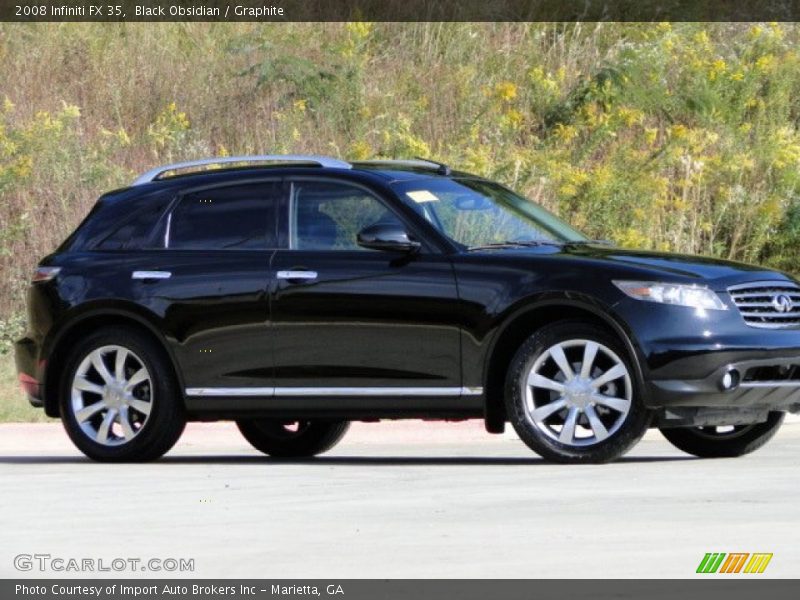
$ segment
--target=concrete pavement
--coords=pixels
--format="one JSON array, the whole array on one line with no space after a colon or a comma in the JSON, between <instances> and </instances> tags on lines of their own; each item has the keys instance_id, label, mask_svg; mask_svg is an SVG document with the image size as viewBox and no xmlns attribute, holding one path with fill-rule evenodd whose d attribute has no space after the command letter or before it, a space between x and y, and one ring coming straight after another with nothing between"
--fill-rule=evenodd
<instances>
[{"instance_id":1,"label":"concrete pavement","mask_svg":"<svg viewBox=\"0 0 800 600\"><path fill-rule=\"evenodd\" d=\"M12 566L15 554L45 553L62 558L194 558L196 577L342 578L449 577L691 577L705 552L771 552L775 555L764 576L797 577L800 554L798 459L800 452L800 423L790 422L763 450L742 459L697 460L675 450L656 432L651 432L627 458L611 465L574 467L545 464L513 437L485 435L479 422L444 424L413 421L355 425L341 444L320 459L291 463L272 461L251 450L231 424L191 424L180 444L165 459L146 465L101 465L85 460L71 445L58 424L0 425L0 532L0 577L24 576ZM50 573L46 576L99 576L103 573Z\"/></svg>"}]
</instances>

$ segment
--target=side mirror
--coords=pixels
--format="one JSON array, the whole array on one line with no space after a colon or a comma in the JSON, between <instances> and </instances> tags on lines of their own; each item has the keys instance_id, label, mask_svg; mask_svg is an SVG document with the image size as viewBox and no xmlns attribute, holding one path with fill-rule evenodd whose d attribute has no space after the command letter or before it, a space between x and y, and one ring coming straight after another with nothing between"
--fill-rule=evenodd
<instances>
[{"instance_id":1,"label":"side mirror","mask_svg":"<svg viewBox=\"0 0 800 600\"><path fill-rule=\"evenodd\" d=\"M366 227L359 232L357 236L357 243L364 248L383 251L409 253L417 252L421 247L421 243L411 238L403 226L398 223L378 223Z\"/></svg>"}]
</instances>

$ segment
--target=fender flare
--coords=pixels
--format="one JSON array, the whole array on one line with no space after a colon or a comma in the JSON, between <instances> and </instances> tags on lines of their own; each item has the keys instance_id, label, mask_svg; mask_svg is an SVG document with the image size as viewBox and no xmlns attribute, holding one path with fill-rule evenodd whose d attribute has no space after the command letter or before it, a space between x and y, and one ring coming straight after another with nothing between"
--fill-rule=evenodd
<instances>
[{"instance_id":1,"label":"fender flare","mask_svg":"<svg viewBox=\"0 0 800 600\"><path fill-rule=\"evenodd\" d=\"M524 301L512 306L498 316L499 325L493 335L483 359L483 368L482 381L486 384L489 380L489 372L492 360L495 354L498 341L502 339L511 324L515 322L521 316L543 309L551 307L566 307L578 309L590 313L612 329L621 341L633 366L635 377L640 390L646 390L646 385L643 368L643 356L632 332L625 322L614 312L613 307L603 303L594 297L586 294L575 292L547 292L536 299Z\"/></svg>"},{"instance_id":2,"label":"fender flare","mask_svg":"<svg viewBox=\"0 0 800 600\"><path fill-rule=\"evenodd\" d=\"M117 301L93 301L68 312L51 330L51 334L47 336L43 342L41 356L47 358L49 368L53 352L69 334L86 321L100 317L118 318L132 321L141 326L150 333L164 350L170 362L179 384L179 389L184 389L183 375L176 359L170 342L158 325L161 320L157 314L137 304ZM46 373L43 379L43 396L47 404L49 396L46 385L50 382L50 374Z\"/></svg>"}]
</instances>

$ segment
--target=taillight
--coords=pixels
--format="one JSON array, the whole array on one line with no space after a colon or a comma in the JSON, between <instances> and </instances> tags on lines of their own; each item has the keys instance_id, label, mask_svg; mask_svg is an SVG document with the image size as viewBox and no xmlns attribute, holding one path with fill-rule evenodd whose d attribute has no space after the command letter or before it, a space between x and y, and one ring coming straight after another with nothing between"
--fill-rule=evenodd
<instances>
[{"instance_id":1,"label":"taillight","mask_svg":"<svg viewBox=\"0 0 800 600\"><path fill-rule=\"evenodd\" d=\"M58 267L38 266L34 271L32 278L32 282L44 282L49 281L56 277L62 269Z\"/></svg>"},{"instance_id":2,"label":"taillight","mask_svg":"<svg viewBox=\"0 0 800 600\"><path fill-rule=\"evenodd\" d=\"M40 392L40 384L36 379L24 373L20 373L18 376L18 380L22 389L26 394L35 398L39 398Z\"/></svg>"}]
</instances>

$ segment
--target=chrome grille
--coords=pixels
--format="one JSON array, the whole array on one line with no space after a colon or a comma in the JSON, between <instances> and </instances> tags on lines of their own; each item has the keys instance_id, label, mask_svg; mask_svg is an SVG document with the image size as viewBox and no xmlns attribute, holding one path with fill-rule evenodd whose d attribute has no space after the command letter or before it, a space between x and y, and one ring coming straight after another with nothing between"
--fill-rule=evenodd
<instances>
[{"instance_id":1,"label":"chrome grille","mask_svg":"<svg viewBox=\"0 0 800 600\"><path fill-rule=\"evenodd\" d=\"M757 282L730 287L728 290L734 303L747 324L754 327L775 329L782 328L795 328L800 327L800 287L794 284L785 282ZM786 298L792 301L787 303Z\"/></svg>"}]
</instances>

